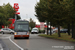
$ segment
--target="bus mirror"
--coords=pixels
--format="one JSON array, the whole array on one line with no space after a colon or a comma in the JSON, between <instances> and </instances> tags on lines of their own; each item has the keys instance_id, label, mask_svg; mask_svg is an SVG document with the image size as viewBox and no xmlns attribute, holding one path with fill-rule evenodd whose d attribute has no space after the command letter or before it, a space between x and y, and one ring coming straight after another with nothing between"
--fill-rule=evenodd
<instances>
[{"instance_id":1,"label":"bus mirror","mask_svg":"<svg viewBox=\"0 0 75 50\"><path fill-rule=\"evenodd\" d=\"M29 27L29 30L31 30L31 27Z\"/></svg>"}]
</instances>

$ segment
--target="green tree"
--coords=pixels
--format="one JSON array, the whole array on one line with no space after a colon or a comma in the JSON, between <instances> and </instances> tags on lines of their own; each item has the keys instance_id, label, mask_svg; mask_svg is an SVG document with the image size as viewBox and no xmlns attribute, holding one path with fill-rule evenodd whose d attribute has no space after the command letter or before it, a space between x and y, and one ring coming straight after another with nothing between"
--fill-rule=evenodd
<instances>
[{"instance_id":1,"label":"green tree","mask_svg":"<svg viewBox=\"0 0 75 50\"><path fill-rule=\"evenodd\" d=\"M31 28L31 29L35 27L35 22L31 19L33 18L30 18L29 25Z\"/></svg>"},{"instance_id":2,"label":"green tree","mask_svg":"<svg viewBox=\"0 0 75 50\"><path fill-rule=\"evenodd\" d=\"M37 17L40 22L44 22L47 18L48 12L47 14L46 7L47 6L45 0L42 0L42 3L41 0L39 1L41 2L37 3L37 5L35 7L35 12L36 12L35 16Z\"/></svg>"},{"instance_id":3,"label":"green tree","mask_svg":"<svg viewBox=\"0 0 75 50\"><path fill-rule=\"evenodd\" d=\"M72 1L74 0L70 1L72 0L40 0L39 4L38 2L37 5L35 7L35 11L37 15L36 15L40 22L41 20L46 21L44 20L50 21L51 24L55 26L58 26L58 34L60 38L60 26L62 26L66 24L68 24L66 25L70 24L71 20L74 21L70 18L73 18L70 16L74 16L72 14L75 14L71 12L73 11L70 11L72 10L73 10L72 6L73 8L72 4L73 5ZM72 9L70 10L70 8ZM44 14L44 12L45 12L45 13ZM66 22L65 23L65 21L66 21Z\"/></svg>"},{"instance_id":4,"label":"green tree","mask_svg":"<svg viewBox=\"0 0 75 50\"><path fill-rule=\"evenodd\" d=\"M72 0L73 2L71 9L70 13L71 11L72 13L71 12L72 20L72 38L74 38L75 40L75 30L74 32L75 28L75 21L74 23L75 19L75 0Z\"/></svg>"},{"instance_id":5,"label":"green tree","mask_svg":"<svg viewBox=\"0 0 75 50\"><path fill-rule=\"evenodd\" d=\"M0 27L3 25L7 26L7 25L11 23L11 21L7 21L10 19L8 18L13 18L14 20L15 16L15 12L16 12L12 6L8 3L6 4L2 4L4 5L0 6ZM19 18L20 20L20 16L18 15L16 15L18 20Z\"/></svg>"},{"instance_id":6,"label":"green tree","mask_svg":"<svg viewBox=\"0 0 75 50\"><path fill-rule=\"evenodd\" d=\"M38 19L40 22L45 22L46 20L48 26L48 19L47 21L48 17L48 10L47 12L48 8L47 9L48 6L46 0L40 0L39 4L38 2L37 5L36 4L35 9L36 15L35 15ZM48 34L48 29L47 31L47 36ZM48 27L47 26L47 28L48 28Z\"/></svg>"}]
</instances>

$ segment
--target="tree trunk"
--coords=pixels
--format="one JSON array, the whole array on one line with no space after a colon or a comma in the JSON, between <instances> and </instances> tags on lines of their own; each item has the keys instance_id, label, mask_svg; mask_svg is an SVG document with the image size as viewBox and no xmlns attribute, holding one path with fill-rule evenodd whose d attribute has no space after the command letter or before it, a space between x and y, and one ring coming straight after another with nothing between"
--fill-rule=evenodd
<instances>
[{"instance_id":1,"label":"tree trunk","mask_svg":"<svg viewBox=\"0 0 75 50\"><path fill-rule=\"evenodd\" d=\"M58 37L62 37L60 35L60 25L58 25Z\"/></svg>"},{"instance_id":2,"label":"tree trunk","mask_svg":"<svg viewBox=\"0 0 75 50\"><path fill-rule=\"evenodd\" d=\"M73 34L73 39L75 39L75 30ZM74 31L75 29L75 24L74 26Z\"/></svg>"},{"instance_id":3,"label":"tree trunk","mask_svg":"<svg viewBox=\"0 0 75 50\"><path fill-rule=\"evenodd\" d=\"M0 25L0 29L2 26L3 25Z\"/></svg>"},{"instance_id":4,"label":"tree trunk","mask_svg":"<svg viewBox=\"0 0 75 50\"><path fill-rule=\"evenodd\" d=\"M72 20L72 37L73 39L74 29L74 22Z\"/></svg>"},{"instance_id":5,"label":"tree trunk","mask_svg":"<svg viewBox=\"0 0 75 50\"><path fill-rule=\"evenodd\" d=\"M70 24L68 24L68 35L70 35Z\"/></svg>"}]
</instances>

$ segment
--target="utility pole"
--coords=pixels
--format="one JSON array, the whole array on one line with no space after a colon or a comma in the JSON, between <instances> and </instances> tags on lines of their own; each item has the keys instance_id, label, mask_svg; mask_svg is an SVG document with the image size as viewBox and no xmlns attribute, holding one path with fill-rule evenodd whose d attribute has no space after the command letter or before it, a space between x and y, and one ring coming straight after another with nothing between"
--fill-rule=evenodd
<instances>
[{"instance_id":1,"label":"utility pole","mask_svg":"<svg viewBox=\"0 0 75 50\"><path fill-rule=\"evenodd\" d=\"M17 19L17 17L15 13L15 22Z\"/></svg>"}]
</instances>

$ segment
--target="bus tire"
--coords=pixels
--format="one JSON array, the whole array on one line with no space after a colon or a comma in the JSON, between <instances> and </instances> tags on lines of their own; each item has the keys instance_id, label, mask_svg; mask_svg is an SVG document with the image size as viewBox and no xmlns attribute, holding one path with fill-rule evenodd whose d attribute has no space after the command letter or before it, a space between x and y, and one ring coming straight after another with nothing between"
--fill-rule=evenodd
<instances>
[{"instance_id":1,"label":"bus tire","mask_svg":"<svg viewBox=\"0 0 75 50\"><path fill-rule=\"evenodd\" d=\"M29 39L29 37L26 38Z\"/></svg>"},{"instance_id":2,"label":"bus tire","mask_svg":"<svg viewBox=\"0 0 75 50\"><path fill-rule=\"evenodd\" d=\"M10 34L14 34L12 31Z\"/></svg>"},{"instance_id":3,"label":"bus tire","mask_svg":"<svg viewBox=\"0 0 75 50\"><path fill-rule=\"evenodd\" d=\"M3 30L1 33L4 34Z\"/></svg>"},{"instance_id":4,"label":"bus tire","mask_svg":"<svg viewBox=\"0 0 75 50\"><path fill-rule=\"evenodd\" d=\"M16 37L13 38L16 39Z\"/></svg>"}]
</instances>

